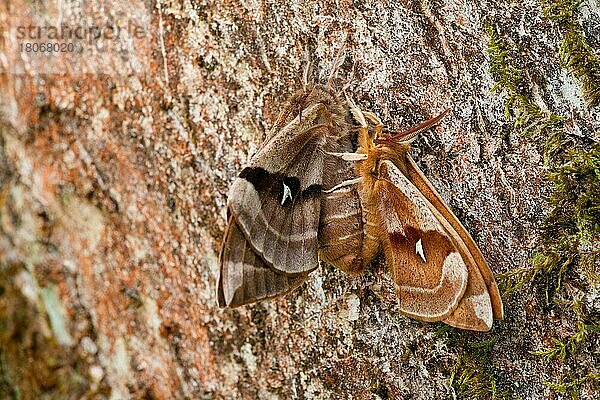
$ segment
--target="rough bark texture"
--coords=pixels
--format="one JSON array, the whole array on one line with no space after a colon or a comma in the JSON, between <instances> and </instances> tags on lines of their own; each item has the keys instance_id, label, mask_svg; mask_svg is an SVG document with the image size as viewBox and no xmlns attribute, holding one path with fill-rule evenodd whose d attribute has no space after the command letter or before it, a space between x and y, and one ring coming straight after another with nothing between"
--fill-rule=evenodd
<instances>
[{"instance_id":1,"label":"rough bark texture","mask_svg":"<svg viewBox=\"0 0 600 400\"><path fill-rule=\"evenodd\" d=\"M373 110L392 128L407 127L451 107L453 111L440 126L418 138L412 152L422 169L473 236L496 274L526 266L532 254L549 189L543 182L543 137L521 137L504 114L504 95L490 92L495 78L488 71L486 19L519 53L535 103L567 118L567 129L576 136L592 138L599 127L599 109L586 106L577 82L559 64L560 29L543 16L538 2L358 2L344 1L296 2L149 0L120 5L116 1L62 2L60 12L53 2L5 2L0 8L0 26L8 27L0 43L0 221L0 398L51 398L186 398L303 399L356 398L446 399L456 395L456 379L449 380L469 343L497 339L486 367L500 393L524 399L555 398L563 396L543 384L598 371L597 338L593 338L566 362L530 354L573 332L574 325L545 303L543 288L534 286L505 299L506 320L495 324L491 334L439 332L441 325L417 322L397 315L385 266L377 261L364 276L350 277L326 265L311 275L309 282L285 298L233 310L218 310L215 299L218 251L225 225L227 187L274 121L283 101L298 88L306 52L314 63L317 78L324 81L345 38L347 59L340 71L340 86L353 79L348 91L362 108ZM16 25L80 25L83 18L92 18L98 26L122 21L123 15L144 28L144 36L124 43L124 52L94 53L69 65L45 63L16 49ZM600 14L596 0L586 0L580 8L583 29L593 48L598 48ZM581 398L597 398L599 388L591 381L581 386ZM141 66L136 72L131 60L138 60Z\"/></svg>"}]
</instances>

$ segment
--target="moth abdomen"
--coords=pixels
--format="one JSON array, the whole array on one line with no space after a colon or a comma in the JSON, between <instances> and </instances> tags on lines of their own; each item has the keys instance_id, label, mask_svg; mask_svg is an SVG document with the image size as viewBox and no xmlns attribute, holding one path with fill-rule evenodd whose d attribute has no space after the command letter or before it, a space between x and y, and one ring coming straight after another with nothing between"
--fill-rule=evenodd
<instances>
[{"instance_id":1,"label":"moth abdomen","mask_svg":"<svg viewBox=\"0 0 600 400\"><path fill-rule=\"evenodd\" d=\"M378 241L371 231L373 229L366 225L367 219L361 197L359 184L342 184L346 182L352 182L356 176L354 163L333 155L329 155L325 158L326 172L324 178L323 186L330 189L322 193L321 202L321 217L319 230L320 258L345 272L355 274L363 272L378 251ZM337 150L348 151L351 147L350 138L346 136Z\"/></svg>"}]
</instances>

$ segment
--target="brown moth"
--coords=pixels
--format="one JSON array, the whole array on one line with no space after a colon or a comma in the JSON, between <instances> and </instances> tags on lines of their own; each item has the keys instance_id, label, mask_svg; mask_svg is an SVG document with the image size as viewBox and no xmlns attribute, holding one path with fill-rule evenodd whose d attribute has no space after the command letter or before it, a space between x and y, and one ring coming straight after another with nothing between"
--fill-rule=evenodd
<instances>
[{"instance_id":1,"label":"brown moth","mask_svg":"<svg viewBox=\"0 0 600 400\"><path fill-rule=\"evenodd\" d=\"M361 272L381 249L396 285L400 313L424 321L441 321L458 328L488 332L494 319L503 319L503 305L492 273L476 244L408 154L410 143L419 133L438 123L447 111L406 131L395 134L385 134L383 125L375 115L360 110L348 99L352 114L359 123L358 148L355 153L335 154L341 159L356 161L356 178L346 181L330 194L325 194L325 199L346 199L355 197L354 191L348 187L357 184L361 206L362 229L354 231L356 209L350 206L344 214L322 213L321 242L327 245L321 249L321 258L345 271Z\"/></svg>"},{"instance_id":2,"label":"brown moth","mask_svg":"<svg viewBox=\"0 0 600 400\"><path fill-rule=\"evenodd\" d=\"M258 152L232 185L228 202L229 220L220 257L220 274L218 284L218 302L221 307L234 307L287 293L300 285L319 264L319 258L348 273L361 274L382 249L396 285L400 313L423 321L442 321L457 328L486 331L491 328L493 318L503 319L502 303L491 271L473 240L408 155L410 142L419 133L436 124L444 114L396 135L386 134L380 120L371 113L361 111L349 100L343 101L328 87L312 84L292 97ZM350 121L350 113L358 123L358 148L355 152L351 143L357 134Z\"/></svg>"}]
</instances>

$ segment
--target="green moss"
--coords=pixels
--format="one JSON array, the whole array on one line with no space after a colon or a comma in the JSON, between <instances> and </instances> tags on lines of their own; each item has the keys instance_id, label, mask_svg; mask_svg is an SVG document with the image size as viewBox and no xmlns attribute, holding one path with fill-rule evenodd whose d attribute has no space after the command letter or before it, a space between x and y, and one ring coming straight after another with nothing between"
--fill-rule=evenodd
<instances>
[{"instance_id":1,"label":"green moss","mask_svg":"<svg viewBox=\"0 0 600 400\"><path fill-rule=\"evenodd\" d=\"M447 335L448 347L459 349L459 354L457 362L452 367L450 373L449 384L453 389L457 399L515 399L507 389L502 389L494 370L493 369L491 360L497 340L497 338L492 338L484 341L472 342L468 340L469 333L444 325L437 331L437 335Z\"/></svg>"},{"instance_id":2,"label":"green moss","mask_svg":"<svg viewBox=\"0 0 600 400\"><path fill-rule=\"evenodd\" d=\"M490 71L494 77L496 83L491 90L498 93L505 93L507 97L505 103L505 114L508 119L514 119L514 129L523 135L546 135L547 139L545 146L545 159L547 163L564 149L566 142L563 131L563 118L549 111L540 109L533 101L526 89L528 85L525 81L523 72L511 65L514 61L510 56L506 46L501 40L491 24L487 24L486 28L489 38L486 50L490 58ZM540 255L532 265L497 276L500 288L504 296L510 295L522 287L525 283L530 282L546 267L553 265L555 260L550 256L545 259L546 265Z\"/></svg>"},{"instance_id":3,"label":"green moss","mask_svg":"<svg viewBox=\"0 0 600 400\"><path fill-rule=\"evenodd\" d=\"M406 347L400 358L401 362L406 362L414 353L417 347L417 345L416 341L412 340L408 340L404 343Z\"/></svg>"},{"instance_id":4,"label":"green moss","mask_svg":"<svg viewBox=\"0 0 600 400\"><path fill-rule=\"evenodd\" d=\"M546 180L553 190L548 202L550 211L542 227L538 249L530 266L497 276L504 296L513 293L541 273L553 276L550 292L560 288L566 274L576 266L585 266L587 276L596 284L598 276L594 268L599 255L598 250L592 246L592 242L600 233L600 146L596 145L589 150L573 150L574 144L565 134L563 124L563 117L540 109L530 98L524 88L523 73L510 65L510 60L507 50L489 24L487 28L490 38L487 51L490 56L490 70L497 82L492 90L498 92L506 92L505 114L514 120L515 130L524 133L542 134L546 136L545 151L545 161L549 168ZM555 18L565 18L572 9L564 6L553 9Z\"/></svg>"},{"instance_id":5,"label":"green moss","mask_svg":"<svg viewBox=\"0 0 600 400\"><path fill-rule=\"evenodd\" d=\"M567 322L573 313L577 320L573 321L576 331L565 339L553 339L553 345L545 349L530 353L542 357L557 358L564 362L600 332L597 321L583 314L580 300L562 290L565 281L569 281L583 293L600 284L600 278L596 269L600 259L600 143L587 147L566 134L563 124L564 118L549 111L540 109L533 101L523 71L514 68L511 63L516 64L497 34L489 24L487 28L490 38L487 51L490 56L490 70L496 81L493 91L506 94L505 115L514 121L514 129L523 134L532 134L545 139L544 158L548 171L545 180L552 190L548 200L549 211L540 229L536 252L528 266L498 276L498 281L504 297L516 292L526 284L543 283L545 287L546 301L565 306L565 301L560 301L556 294L561 293L560 298L567 299L565 308L562 313ZM574 17L579 1L554 1L544 12L549 19L560 24L564 32L564 38L559 51L564 66L582 82L584 97L591 103L597 102L600 97L600 71L598 60L584 38ZM580 387L585 381L598 380L598 375L588 374L582 378L572 379L559 384L547 383L548 388L565 393L570 393L575 399ZM478 387L478 381L469 382L472 376L463 372L458 382L467 381L466 387ZM470 368L468 362L461 359L460 363ZM471 370L477 371L477 361Z\"/></svg>"},{"instance_id":6,"label":"green moss","mask_svg":"<svg viewBox=\"0 0 600 400\"><path fill-rule=\"evenodd\" d=\"M584 98L591 105L597 105L600 101L600 60L593 50L587 42L582 32L576 29L569 29L566 34L560 49L561 62L569 71L573 75L579 80L582 86Z\"/></svg>"},{"instance_id":7,"label":"green moss","mask_svg":"<svg viewBox=\"0 0 600 400\"><path fill-rule=\"evenodd\" d=\"M554 338L553 341L553 345L543 350L537 351L530 351L531 354L548 358L559 358L564 361L570 356L576 353L580 349L582 344L592 337L600 333L600 326L587 319L582 312L582 306L580 301L576 301L574 302L566 302L569 307L575 311L577 318L577 328L576 332L569 336L567 340L562 341Z\"/></svg>"},{"instance_id":8,"label":"green moss","mask_svg":"<svg viewBox=\"0 0 600 400\"><path fill-rule=\"evenodd\" d=\"M593 374L591 373L579 378L571 378L571 380L564 380L560 383L552 383L546 382L545 385L550 388L560 393L566 394L570 394L572 399L578 399L581 388L585 383L589 383L597 387L600 380L600 374Z\"/></svg>"},{"instance_id":9,"label":"green moss","mask_svg":"<svg viewBox=\"0 0 600 400\"><path fill-rule=\"evenodd\" d=\"M490 57L490 66L489 71L496 77L496 83L490 91L497 92L507 90L510 96L514 95L518 93L517 89L523 81L523 75L522 71L509 64L509 53L499 38L492 25L488 23L486 27L489 38L486 51ZM510 107L506 107L505 110L510 112Z\"/></svg>"},{"instance_id":10,"label":"green moss","mask_svg":"<svg viewBox=\"0 0 600 400\"><path fill-rule=\"evenodd\" d=\"M380 381L377 381L376 383L372 385L369 389L370 392L377 396L377 398L384 400L387 400L389 397L389 390L385 383Z\"/></svg>"},{"instance_id":11,"label":"green moss","mask_svg":"<svg viewBox=\"0 0 600 400\"><path fill-rule=\"evenodd\" d=\"M549 4L543 11L544 16L552 21L559 22L565 22L570 21L581 3L581 0L564 0L562 1L555 1Z\"/></svg>"},{"instance_id":12,"label":"green moss","mask_svg":"<svg viewBox=\"0 0 600 400\"><path fill-rule=\"evenodd\" d=\"M541 245L542 250L534 260L534 266L549 272L557 268L561 279L570 266L584 259L586 265L594 265L600 254L600 250L592 243L600 237L600 144L596 144L590 150L574 150L564 151L560 155L555 157L559 163L552 168L546 178L553 190L548 202L551 209L542 228L544 235ZM591 273L589 283L595 284L599 283Z\"/></svg>"},{"instance_id":13,"label":"green moss","mask_svg":"<svg viewBox=\"0 0 600 400\"><path fill-rule=\"evenodd\" d=\"M557 23L563 32L564 37L559 52L561 61L563 66L574 76L580 81L584 97L591 106L600 103L600 60L585 38L575 15L579 6L582 2L578 0L558 0L553 2L544 9L544 15L549 19Z\"/></svg>"},{"instance_id":14,"label":"green moss","mask_svg":"<svg viewBox=\"0 0 600 400\"><path fill-rule=\"evenodd\" d=\"M543 131L561 129L564 118L552 113L547 110L543 110L532 101L531 96L526 90L527 85L522 71L511 65L512 59L509 51L501 41L491 24L487 24L486 28L489 38L486 51L490 58L490 70L497 83L492 87L491 92L505 93L507 97L505 104L505 114L507 118L514 120L514 129L524 135L536 135Z\"/></svg>"},{"instance_id":15,"label":"green moss","mask_svg":"<svg viewBox=\"0 0 600 400\"><path fill-rule=\"evenodd\" d=\"M550 210L542 225L537 251L528 267L506 273L499 276L500 287L504 295L512 294L527 282L531 282L539 273L550 278L548 292L560 291L563 282L570 272L578 268L586 278L579 283L585 288L600 284L600 278L596 270L600 257L600 251L594 243L600 240L600 143L587 150L567 150L563 147L548 146L555 139L551 137L547 144L547 152L549 159L554 162L545 178L552 189L548 202Z\"/></svg>"}]
</instances>

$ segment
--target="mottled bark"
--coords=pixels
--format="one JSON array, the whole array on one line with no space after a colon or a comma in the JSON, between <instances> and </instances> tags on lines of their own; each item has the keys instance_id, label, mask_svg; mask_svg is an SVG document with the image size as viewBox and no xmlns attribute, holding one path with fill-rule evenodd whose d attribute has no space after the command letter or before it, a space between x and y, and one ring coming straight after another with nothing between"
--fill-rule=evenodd
<instances>
[{"instance_id":1,"label":"mottled bark","mask_svg":"<svg viewBox=\"0 0 600 400\"><path fill-rule=\"evenodd\" d=\"M583 371L598 373L597 337L565 362L530 354L573 332L572 320L557 318L555 308L546 306L542 286L521 291L505 299L506 320L495 324L492 333L458 333L463 347L455 347L448 333L437 333L441 325L418 322L399 316L389 291L390 279L382 262L376 262L368 273L352 278L326 265L312 274L309 282L285 298L232 310L217 309L215 297L218 252L226 221L227 187L273 123L283 101L299 87L306 53L310 56L319 80L326 80L335 55L345 40L347 59L339 71L339 85L352 81L348 92L362 108L375 111L392 129L407 127L451 107L453 112L414 143L412 154L436 188L472 234L496 274L527 266L546 210L544 198L550 189L543 182L543 137L521 137L504 114L504 95L490 92L495 79L489 72L486 21L498 30L507 44L516 47L535 103L567 118L567 129L576 136L592 138L599 127L599 109L586 106L576 80L560 67L557 55L562 33L542 16L539 3L453 2L275 2L253 1L214 3L190 0L155 1L62 3L10 2L0 5L0 26L6 27L0 48L0 398L212 398L359 398L448 399L455 391L448 381L467 343L497 339L488 367L499 389L525 400L560 396L544 385ZM59 56L51 62L19 50L16 26L78 25L87 17L100 27L134 22L143 33L104 40L107 46L122 46L120 51L86 47L86 57ZM598 50L598 2L586 0L580 14L585 32ZM581 398L595 398L597 386L583 384Z\"/></svg>"}]
</instances>

